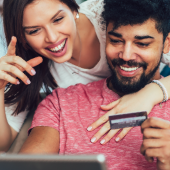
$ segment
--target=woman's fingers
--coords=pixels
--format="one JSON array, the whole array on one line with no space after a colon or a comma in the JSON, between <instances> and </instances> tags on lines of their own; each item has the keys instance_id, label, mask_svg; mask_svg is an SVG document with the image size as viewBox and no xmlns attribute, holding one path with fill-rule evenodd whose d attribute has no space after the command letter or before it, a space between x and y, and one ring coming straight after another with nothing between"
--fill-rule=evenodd
<instances>
[{"instance_id":1,"label":"woman's fingers","mask_svg":"<svg viewBox=\"0 0 170 170\"><path fill-rule=\"evenodd\" d=\"M1 76L0 79L3 79L9 82L12 83L11 80L14 81L14 80L15 79L15 83L13 84L16 84L17 78L16 80L15 77L17 77L21 80L26 84L27 84L27 85L31 83L28 77L20 70L15 66L8 64L4 65L0 65L1 69L1 71L2 71L6 72L3 74L3 78ZM14 79L10 79L12 78L10 77L13 76ZM18 85L18 82L17 83Z\"/></svg>"},{"instance_id":2,"label":"woman's fingers","mask_svg":"<svg viewBox=\"0 0 170 170\"><path fill-rule=\"evenodd\" d=\"M36 57L32 59L31 59L28 61L27 62L30 66L34 67L42 63L43 61L42 57Z\"/></svg>"},{"instance_id":3,"label":"woman's fingers","mask_svg":"<svg viewBox=\"0 0 170 170\"><path fill-rule=\"evenodd\" d=\"M8 45L7 55L17 55L15 54L16 52L16 46L17 40L15 36L12 36L9 46Z\"/></svg>"},{"instance_id":4,"label":"woman's fingers","mask_svg":"<svg viewBox=\"0 0 170 170\"><path fill-rule=\"evenodd\" d=\"M0 88L2 88L6 86L6 84L10 82L10 83L18 85L16 84L20 84L19 80L8 74L7 73L0 70L0 79L1 79L6 81L0 81Z\"/></svg>"},{"instance_id":5,"label":"woman's fingers","mask_svg":"<svg viewBox=\"0 0 170 170\"><path fill-rule=\"evenodd\" d=\"M95 129L101 125L107 122L108 120L109 115L112 114L113 114L113 109L112 112L108 112L102 116L88 127L87 130L90 131L94 130Z\"/></svg>"},{"instance_id":6,"label":"woman's fingers","mask_svg":"<svg viewBox=\"0 0 170 170\"><path fill-rule=\"evenodd\" d=\"M97 142L100 138L110 130L110 123L108 122L106 123L105 123L101 129L91 138L91 142L93 143Z\"/></svg>"},{"instance_id":7,"label":"woman's fingers","mask_svg":"<svg viewBox=\"0 0 170 170\"><path fill-rule=\"evenodd\" d=\"M109 110L115 107L120 101L119 99L107 105L101 105L101 109L104 110Z\"/></svg>"},{"instance_id":8,"label":"woman's fingers","mask_svg":"<svg viewBox=\"0 0 170 170\"><path fill-rule=\"evenodd\" d=\"M121 129L111 129L110 131L110 124L108 121L91 139L91 142L94 143L98 141L103 135L105 135L103 139L99 142L103 145L110 141ZM118 142L123 139L126 135L132 128L131 127L129 128L124 128L115 139L116 142Z\"/></svg>"},{"instance_id":9,"label":"woman's fingers","mask_svg":"<svg viewBox=\"0 0 170 170\"><path fill-rule=\"evenodd\" d=\"M21 71L25 71L29 73L31 75L35 75L35 70L24 60L20 57L18 56L6 56L1 59L0 60L1 62L0 63L2 63L1 66L3 65L5 66L6 64L10 64L11 66L16 64L23 68ZM11 72L11 70L8 70L8 72Z\"/></svg>"},{"instance_id":10,"label":"woman's fingers","mask_svg":"<svg viewBox=\"0 0 170 170\"><path fill-rule=\"evenodd\" d=\"M118 142L123 139L126 135L132 128L133 127L128 127L130 128L126 128L122 129L122 130L117 136L115 140L117 141L115 142Z\"/></svg>"}]
</instances>

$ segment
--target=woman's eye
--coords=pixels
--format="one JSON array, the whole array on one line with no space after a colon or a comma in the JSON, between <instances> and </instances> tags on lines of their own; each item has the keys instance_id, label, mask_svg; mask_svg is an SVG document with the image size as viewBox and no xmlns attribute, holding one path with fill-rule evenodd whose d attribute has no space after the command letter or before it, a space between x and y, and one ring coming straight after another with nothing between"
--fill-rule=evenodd
<instances>
[{"instance_id":1,"label":"woman's eye","mask_svg":"<svg viewBox=\"0 0 170 170\"><path fill-rule=\"evenodd\" d=\"M28 34L31 35L36 33L40 30L38 29L35 30L27 31Z\"/></svg>"},{"instance_id":2,"label":"woman's eye","mask_svg":"<svg viewBox=\"0 0 170 170\"><path fill-rule=\"evenodd\" d=\"M58 22L64 18L65 17L62 17L55 19L54 22Z\"/></svg>"},{"instance_id":3,"label":"woman's eye","mask_svg":"<svg viewBox=\"0 0 170 170\"><path fill-rule=\"evenodd\" d=\"M142 43L138 42L137 44L142 47L146 47L149 46L149 43Z\"/></svg>"}]
</instances>

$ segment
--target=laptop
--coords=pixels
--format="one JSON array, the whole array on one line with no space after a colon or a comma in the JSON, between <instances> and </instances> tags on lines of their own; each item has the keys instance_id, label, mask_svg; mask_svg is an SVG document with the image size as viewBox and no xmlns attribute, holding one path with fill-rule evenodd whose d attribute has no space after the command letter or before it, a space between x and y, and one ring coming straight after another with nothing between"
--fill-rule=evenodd
<instances>
[{"instance_id":1,"label":"laptop","mask_svg":"<svg viewBox=\"0 0 170 170\"><path fill-rule=\"evenodd\" d=\"M101 154L97 155L39 155L21 154L0 154L0 169L5 170L107 170L104 155Z\"/></svg>"}]
</instances>

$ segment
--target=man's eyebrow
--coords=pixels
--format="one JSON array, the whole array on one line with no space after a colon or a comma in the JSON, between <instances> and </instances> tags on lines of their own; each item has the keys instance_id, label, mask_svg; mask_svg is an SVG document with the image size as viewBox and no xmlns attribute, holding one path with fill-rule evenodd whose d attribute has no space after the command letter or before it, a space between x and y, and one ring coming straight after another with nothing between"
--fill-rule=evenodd
<instances>
[{"instance_id":1,"label":"man's eyebrow","mask_svg":"<svg viewBox=\"0 0 170 170\"><path fill-rule=\"evenodd\" d=\"M25 29L36 28L40 26L38 26L27 26L22 28L25 30ZM51 19L52 20L63 10L59 10Z\"/></svg>"},{"instance_id":2,"label":"man's eyebrow","mask_svg":"<svg viewBox=\"0 0 170 170\"><path fill-rule=\"evenodd\" d=\"M122 35L113 31L109 31L108 34L111 35L116 36L114 37L122 38Z\"/></svg>"},{"instance_id":3,"label":"man's eyebrow","mask_svg":"<svg viewBox=\"0 0 170 170\"><path fill-rule=\"evenodd\" d=\"M135 36L135 39L139 40L148 39L154 39L154 37L147 35L143 36Z\"/></svg>"}]
</instances>

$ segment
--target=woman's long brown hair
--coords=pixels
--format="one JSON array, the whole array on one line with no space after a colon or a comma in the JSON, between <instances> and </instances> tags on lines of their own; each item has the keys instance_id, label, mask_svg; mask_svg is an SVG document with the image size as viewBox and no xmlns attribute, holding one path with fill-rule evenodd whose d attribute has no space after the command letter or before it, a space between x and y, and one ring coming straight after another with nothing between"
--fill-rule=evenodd
<instances>
[{"instance_id":1,"label":"woman's long brown hair","mask_svg":"<svg viewBox=\"0 0 170 170\"><path fill-rule=\"evenodd\" d=\"M43 58L43 62L39 65L34 68L36 71L36 75L32 76L31 76L25 72L24 72L28 77L30 79L31 83L30 85L26 85L21 81L19 85L14 85L9 83L6 87L5 100L5 104L16 104L17 102L17 107L13 114L18 114L22 111L35 109L39 103L42 99L40 95L40 90L43 86L44 91L47 95L51 93L51 89L57 88L57 84L56 84L54 79L50 72L50 68L52 63L49 59L42 56L35 52L26 42L24 31L22 26L23 18L23 12L25 8L28 4L32 4L31 3L36 0L4 0L3 5L3 18L4 28L7 44L8 46L9 44L12 36L16 36L17 38L16 51L16 55L21 57L26 61L27 61L38 56L40 56ZM79 6L77 4L74 0L60 0L61 2L66 4L73 11L78 11Z\"/></svg>"}]
</instances>

